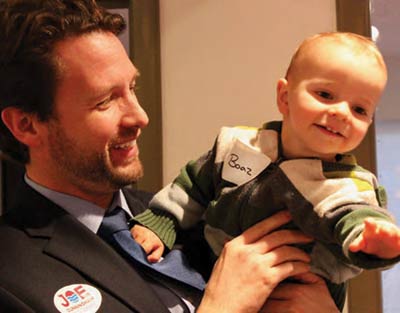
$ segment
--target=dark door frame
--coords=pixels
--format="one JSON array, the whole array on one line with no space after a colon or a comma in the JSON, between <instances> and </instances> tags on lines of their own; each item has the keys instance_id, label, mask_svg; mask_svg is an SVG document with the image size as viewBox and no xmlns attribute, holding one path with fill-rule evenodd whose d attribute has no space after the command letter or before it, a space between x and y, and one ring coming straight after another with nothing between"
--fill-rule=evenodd
<instances>
[{"instance_id":1,"label":"dark door frame","mask_svg":"<svg viewBox=\"0 0 400 313\"><path fill-rule=\"evenodd\" d=\"M348 305L349 313L357 312L370 313L382 313L382 298L381 277L379 271L364 271L361 275L353 279L349 282L348 301ZM337 26L337 31L347 31L357 33L369 37L371 36L370 5L370 0L336 0ZM364 167L376 174L376 154L375 125L373 122L368 132L362 143L354 152L359 163Z\"/></svg>"}]
</instances>

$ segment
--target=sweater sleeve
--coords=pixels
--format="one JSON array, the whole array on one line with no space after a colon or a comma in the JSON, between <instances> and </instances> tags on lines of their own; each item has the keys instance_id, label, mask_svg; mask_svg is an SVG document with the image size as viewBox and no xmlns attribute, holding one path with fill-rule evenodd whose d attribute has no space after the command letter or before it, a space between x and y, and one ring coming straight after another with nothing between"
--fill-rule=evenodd
<instances>
[{"instance_id":1,"label":"sweater sleeve","mask_svg":"<svg viewBox=\"0 0 400 313\"><path fill-rule=\"evenodd\" d=\"M347 181L336 193L332 194L331 198L334 205L326 205L327 211L323 216L334 221L333 232L333 241L339 243L343 254L349 263L363 269L384 269L398 262L400 258L384 259L368 254L361 252L354 253L348 250L350 245L364 229L364 219L371 217L383 223L389 223L394 224L394 219L387 209L387 199L386 192L383 186L379 185L375 175L355 164L355 159L349 162L353 165L346 164L339 168L326 165L324 167L324 173L328 180ZM353 191L350 193L351 187Z\"/></svg>"},{"instance_id":2,"label":"sweater sleeve","mask_svg":"<svg viewBox=\"0 0 400 313\"><path fill-rule=\"evenodd\" d=\"M133 218L135 221L147 227L157 234L167 247L171 248L175 242L177 229L178 226L185 229L190 228L200 221L210 201L214 198L215 190L215 185L218 180L220 166L215 164L215 158L217 146L217 140L212 149L197 160L191 161L182 168L179 175L175 178L173 182L166 186L153 197L149 204L149 209Z\"/></svg>"},{"instance_id":3,"label":"sweater sleeve","mask_svg":"<svg viewBox=\"0 0 400 313\"><path fill-rule=\"evenodd\" d=\"M387 223L394 223L392 216L386 209L386 199L384 188L379 185L374 175L356 164L355 160L349 159L342 163L336 163L322 162L318 160L297 160L289 161L281 166L296 188L302 195L312 209L296 210L291 211L296 222L303 231L316 238L345 263L366 269L377 268L385 268L398 261L398 258L387 260L360 252L352 254L349 250L349 244L363 231L363 222L366 217L372 217Z\"/></svg>"},{"instance_id":4,"label":"sweater sleeve","mask_svg":"<svg viewBox=\"0 0 400 313\"><path fill-rule=\"evenodd\" d=\"M343 253L350 261L350 263L358 267L366 269L384 269L400 261L400 256L392 259L383 259L367 253L361 252L354 253L349 250L349 246L353 241L363 230L363 221L368 217L372 217L384 223L393 223L392 219L389 215L375 209L375 208L364 205L364 206L357 210L352 211L342 217L335 226L334 232L336 240L341 243Z\"/></svg>"}]
</instances>

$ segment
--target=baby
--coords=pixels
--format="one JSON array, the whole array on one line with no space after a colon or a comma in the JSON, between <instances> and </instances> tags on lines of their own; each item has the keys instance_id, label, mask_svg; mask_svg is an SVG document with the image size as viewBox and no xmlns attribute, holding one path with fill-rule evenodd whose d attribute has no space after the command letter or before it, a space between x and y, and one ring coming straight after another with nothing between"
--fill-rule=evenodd
<instances>
[{"instance_id":1,"label":"baby","mask_svg":"<svg viewBox=\"0 0 400 313\"><path fill-rule=\"evenodd\" d=\"M384 60L373 42L366 38L352 33L333 32L319 34L306 39L297 50L292 59L285 77L277 82L277 103L283 121L266 123L262 128L240 127L224 127L220 132L212 149L197 160L188 163L174 181L156 194L150 204L151 208L134 219L158 235L148 234L140 224L133 227L132 234L147 252L149 261L154 262L163 254L164 245L171 248L175 240L176 227L189 228L205 218L204 235L215 255L219 255L225 242L238 235L252 225L280 210L289 210L295 225L305 233L315 238L315 242L310 249L312 270L331 282L330 291L337 301L336 284L340 284L359 273L364 268L386 268L399 260L400 250L400 231L385 208L386 202L384 189L379 186L374 175L358 165L354 156L347 153L359 145L371 124L377 103L385 87L387 76Z\"/></svg>"}]
</instances>

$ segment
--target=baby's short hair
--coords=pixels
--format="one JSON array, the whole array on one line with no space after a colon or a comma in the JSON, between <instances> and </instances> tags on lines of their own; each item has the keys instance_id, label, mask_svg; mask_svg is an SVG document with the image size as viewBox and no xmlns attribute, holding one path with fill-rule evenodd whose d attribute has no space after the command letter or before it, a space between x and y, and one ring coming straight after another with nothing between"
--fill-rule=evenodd
<instances>
[{"instance_id":1,"label":"baby's short hair","mask_svg":"<svg viewBox=\"0 0 400 313\"><path fill-rule=\"evenodd\" d=\"M287 69L285 77L287 79L297 65L298 61L308 48L312 47L314 44L319 43L324 40L328 42L337 42L338 44L350 47L356 54L359 53L361 54L368 53L376 58L377 62L378 62L386 72L386 66L382 55L375 43L369 38L361 35L349 32L324 32L309 37L304 40L298 47L295 52Z\"/></svg>"}]
</instances>

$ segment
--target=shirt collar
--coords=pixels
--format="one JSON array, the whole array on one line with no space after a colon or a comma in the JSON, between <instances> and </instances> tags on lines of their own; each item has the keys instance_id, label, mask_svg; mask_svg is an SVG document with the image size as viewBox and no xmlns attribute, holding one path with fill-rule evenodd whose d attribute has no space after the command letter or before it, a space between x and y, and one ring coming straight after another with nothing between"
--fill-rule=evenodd
<instances>
[{"instance_id":1,"label":"shirt collar","mask_svg":"<svg viewBox=\"0 0 400 313\"><path fill-rule=\"evenodd\" d=\"M64 209L93 232L96 233L99 228L106 211L112 210L119 205L128 215L132 217L130 210L122 190L117 191L114 195L111 205L105 210L95 204L77 197L52 190L31 180L26 174L25 177L25 182L32 188L48 199Z\"/></svg>"}]
</instances>

